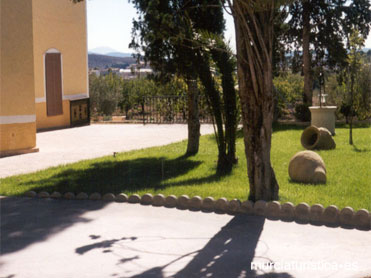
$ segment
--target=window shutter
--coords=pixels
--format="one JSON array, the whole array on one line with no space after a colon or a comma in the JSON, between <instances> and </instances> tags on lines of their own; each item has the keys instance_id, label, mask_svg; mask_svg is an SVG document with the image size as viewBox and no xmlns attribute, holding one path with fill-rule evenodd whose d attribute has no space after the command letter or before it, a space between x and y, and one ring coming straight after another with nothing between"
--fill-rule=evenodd
<instances>
[{"instance_id":1,"label":"window shutter","mask_svg":"<svg viewBox=\"0 0 371 278\"><path fill-rule=\"evenodd\" d=\"M45 56L45 63L46 93L47 115L50 116L60 115L63 114L62 97L62 80L61 57L61 53L47 53Z\"/></svg>"}]
</instances>

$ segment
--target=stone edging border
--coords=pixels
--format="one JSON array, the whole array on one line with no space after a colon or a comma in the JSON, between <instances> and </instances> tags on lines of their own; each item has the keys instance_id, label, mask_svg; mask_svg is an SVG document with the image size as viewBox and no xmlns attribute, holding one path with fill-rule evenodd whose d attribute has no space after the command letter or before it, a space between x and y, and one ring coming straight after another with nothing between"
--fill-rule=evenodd
<instances>
[{"instance_id":1,"label":"stone edging border","mask_svg":"<svg viewBox=\"0 0 371 278\"><path fill-rule=\"evenodd\" d=\"M140 196L136 194L128 196L122 193L115 195L111 193L104 194L102 197L100 193L93 193L89 195L83 191L76 195L72 192L68 192L64 194L57 192L50 194L44 191L37 193L34 191L27 191L24 196L34 198L46 198L76 200L100 200L110 202L126 202L134 204L150 205L159 207L176 208L183 210L187 209L193 211L213 212L221 214L225 213L233 215L238 214L256 215L265 217L271 220L280 220L288 222L294 221L301 224L323 225L331 227L355 228L361 230L371 230L371 213L365 209L361 209L355 212L352 207L345 207L340 211L335 205L331 205L325 208L320 204L315 204L310 206L306 203L301 203L295 206L291 202L281 203L277 201L267 202L260 200L254 203L250 201L246 201L242 202L237 199L229 200L222 198L216 200L212 197L207 197L203 199L198 196L190 197L186 195L178 197L171 195L166 197L161 194L153 195L149 193Z\"/></svg>"}]
</instances>

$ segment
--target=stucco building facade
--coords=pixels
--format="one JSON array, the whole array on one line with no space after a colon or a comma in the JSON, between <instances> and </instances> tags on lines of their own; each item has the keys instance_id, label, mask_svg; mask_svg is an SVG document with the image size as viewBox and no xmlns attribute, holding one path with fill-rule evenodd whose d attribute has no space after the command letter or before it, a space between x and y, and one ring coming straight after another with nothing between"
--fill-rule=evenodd
<instances>
[{"instance_id":1,"label":"stucco building facade","mask_svg":"<svg viewBox=\"0 0 371 278\"><path fill-rule=\"evenodd\" d=\"M87 27L86 20L86 2L74 4L69 0L0 0L0 7L0 152L1 156L37 150L36 137L36 131L44 129L70 127L72 118L84 117L88 116L88 108L86 104L74 107L75 111L70 111L71 102L75 100L88 99Z\"/></svg>"}]
</instances>

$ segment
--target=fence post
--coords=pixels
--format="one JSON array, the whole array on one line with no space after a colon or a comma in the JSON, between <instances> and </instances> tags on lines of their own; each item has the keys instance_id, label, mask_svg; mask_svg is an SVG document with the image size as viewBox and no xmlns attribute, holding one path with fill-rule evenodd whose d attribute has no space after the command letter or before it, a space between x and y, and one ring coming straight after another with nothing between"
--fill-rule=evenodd
<instances>
[{"instance_id":1,"label":"fence post","mask_svg":"<svg viewBox=\"0 0 371 278\"><path fill-rule=\"evenodd\" d=\"M145 102L146 98L144 96L143 99L143 108L142 112L143 120L143 125L145 125Z\"/></svg>"}]
</instances>

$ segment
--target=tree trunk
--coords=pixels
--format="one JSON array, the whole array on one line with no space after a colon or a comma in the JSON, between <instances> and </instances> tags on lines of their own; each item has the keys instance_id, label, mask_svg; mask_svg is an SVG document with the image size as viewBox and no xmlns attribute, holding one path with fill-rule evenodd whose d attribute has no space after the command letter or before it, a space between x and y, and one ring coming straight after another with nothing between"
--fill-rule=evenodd
<instances>
[{"instance_id":1,"label":"tree trunk","mask_svg":"<svg viewBox=\"0 0 371 278\"><path fill-rule=\"evenodd\" d=\"M311 29L310 20L311 4L309 0L307 1L303 1L303 36L302 40L303 50L303 64L304 84L304 88L303 103L308 105L308 106L312 105L312 95L313 83L311 66L310 43L310 33Z\"/></svg>"},{"instance_id":2,"label":"tree trunk","mask_svg":"<svg viewBox=\"0 0 371 278\"><path fill-rule=\"evenodd\" d=\"M197 80L187 80L188 92L187 96L188 114L188 141L186 155L194 155L198 153L199 148L200 128L199 115L199 111L198 104L199 94L197 86Z\"/></svg>"},{"instance_id":3,"label":"tree trunk","mask_svg":"<svg viewBox=\"0 0 371 278\"><path fill-rule=\"evenodd\" d=\"M229 161L233 164L237 163L236 150L236 140L237 118L237 103L236 96L235 85L233 77L233 73L235 69L235 63L232 59L231 55L228 51L227 46L222 42L217 49L211 51L213 59L216 63L219 69L221 74L223 93L224 110L225 118L225 137L227 148L227 157Z\"/></svg>"},{"instance_id":4,"label":"tree trunk","mask_svg":"<svg viewBox=\"0 0 371 278\"><path fill-rule=\"evenodd\" d=\"M237 109L236 104L236 93L234 89L228 90L223 90L223 97L225 109L225 134L227 145L227 156L229 161L233 164L237 164L236 149L236 139L237 121L237 117L236 113ZM232 78L231 82L233 85L233 79L231 75L230 78ZM229 77L223 77L223 79L228 79Z\"/></svg>"},{"instance_id":5,"label":"tree trunk","mask_svg":"<svg viewBox=\"0 0 371 278\"><path fill-rule=\"evenodd\" d=\"M350 94L351 98L350 105L350 118L349 125L350 123L349 136L349 144L352 145L353 145L352 129L353 123L353 117L354 111L353 107L354 97L354 75L355 74L351 73L351 81Z\"/></svg>"},{"instance_id":6,"label":"tree trunk","mask_svg":"<svg viewBox=\"0 0 371 278\"><path fill-rule=\"evenodd\" d=\"M247 160L250 188L249 199L253 201L262 200L270 201L278 199L278 185L273 168L272 169L270 158L273 112L273 87L272 76L273 26L274 2L265 2L258 11L252 11L248 1L238 0L233 1L233 8L236 36L239 89L244 133L245 153Z\"/></svg>"},{"instance_id":7,"label":"tree trunk","mask_svg":"<svg viewBox=\"0 0 371 278\"><path fill-rule=\"evenodd\" d=\"M199 62L198 73L201 81L205 89L205 91L208 101L211 106L212 113L215 120L216 128L216 137L218 148L217 174L224 174L230 172L232 168L233 163L229 160L226 151L226 144L223 123L222 107L221 103L220 96L210 70L209 57L202 56L200 52L198 55Z\"/></svg>"}]
</instances>

